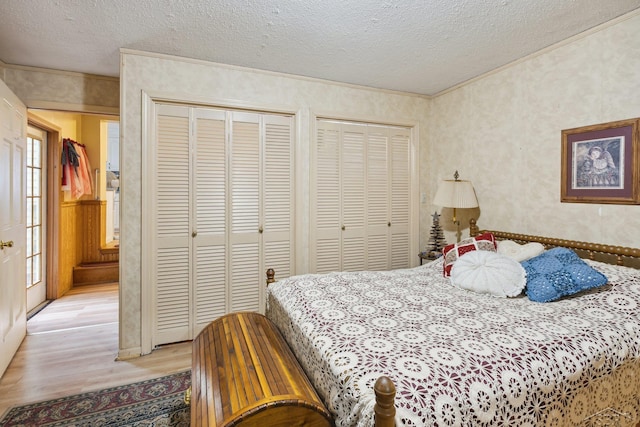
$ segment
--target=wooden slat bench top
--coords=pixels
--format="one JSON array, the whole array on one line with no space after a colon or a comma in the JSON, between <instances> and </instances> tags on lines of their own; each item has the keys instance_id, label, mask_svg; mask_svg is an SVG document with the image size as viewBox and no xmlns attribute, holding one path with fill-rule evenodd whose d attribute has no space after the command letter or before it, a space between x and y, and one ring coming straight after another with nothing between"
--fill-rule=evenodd
<instances>
[{"instance_id":1,"label":"wooden slat bench top","mask_svg":"<svg viewBox=\"0 0 640 427\"><path fill-rule=\"evenodd\" d=\"M332 419L278 330L265 316L251 311L225 315L209 324L194 340L193 352L191 408L191 426L327 426L332 425Z\"/></svg>"}]
</instances>

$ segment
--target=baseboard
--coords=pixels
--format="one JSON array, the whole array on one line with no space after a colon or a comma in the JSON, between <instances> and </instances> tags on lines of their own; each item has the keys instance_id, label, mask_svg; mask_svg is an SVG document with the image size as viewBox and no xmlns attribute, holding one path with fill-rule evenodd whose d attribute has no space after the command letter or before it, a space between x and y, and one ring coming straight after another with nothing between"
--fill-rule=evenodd
<instances>
[{"instance_id":1,"label":"baseboard","mask_svg":"<svg viewBox=\"0 0 640 427\"><path fill-rule=\"evenodd\" d=\"M141 351L141 347L136 347L132 348L124 349L119 349L118 354L115 360L117 361L121 361L133 359L141 356L142 352Z\"/></svg>"}]
</instances>

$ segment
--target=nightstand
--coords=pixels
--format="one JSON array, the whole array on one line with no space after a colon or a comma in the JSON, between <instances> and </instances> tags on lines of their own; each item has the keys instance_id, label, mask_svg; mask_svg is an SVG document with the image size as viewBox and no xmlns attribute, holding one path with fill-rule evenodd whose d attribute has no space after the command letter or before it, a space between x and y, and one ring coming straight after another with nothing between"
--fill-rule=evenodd
<instances>
[{"instance_id":1,"label":"nightstand","mask_svg":"<svg viewBox=\"0 0 640 427\"><path fill-rule=\"evenodd\" d=\"M418 255L420 259L420 265L424 264L423 263L423 260L431 261L436 259L443 255L442 254L438 252L439 253L435 253L432 251L430 252L420 252Z\"/></svg>"}]
</instances>

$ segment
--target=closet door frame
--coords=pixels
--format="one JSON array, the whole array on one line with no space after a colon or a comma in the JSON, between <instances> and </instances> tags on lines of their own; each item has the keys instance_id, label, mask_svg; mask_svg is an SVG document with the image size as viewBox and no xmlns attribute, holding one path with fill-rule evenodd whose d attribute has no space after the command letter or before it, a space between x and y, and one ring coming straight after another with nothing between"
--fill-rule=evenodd
<instances>
[{"instance_id":1,"label":"closet door frame","mask_svg":"<svg viewBox=\"0 0 640 427\"><path fill-rule=\"evenodd\" d=\"M419 240L420 202L419 185L419 137L420 133L419 124L414 121L390 121L379 117L367 116L349 116L334 112L314 111L310 115L310 125L311 143L309 149L309 158L310 162L309 173L309 201L310 205L309 226L309 272L316 272L316 241L318 234L315 225L317 221L315 205L316 195L311 193L315 190L315 184L318 174L317 146L318 142L317 135L318 129L317 124L319 120L331 120L341 122L400 127L410 129L409 166L409 205L410 209L409 216L409 267L418 266ZM411 254L417 254L413 258Z\"/></svg>"},{"instance_id":2,"label":"closet door frame","mask_svg":"<svg viewBox=\"0 0 640 427\"><path fill-rule=\"evenodd\" d=\"M297 165L301 154L299 138L300 134L302 111L291 106L265 105L257 105L225 99L214 99L163 92L152 92L142 91L142 119L141 128L142 140L141 183L140 196L142 204L142 218L149 218L149 224L142 227L140 231L141 241L140 271L126 272L121 271L121 275L137 276L140 286L139 295L124 295L120 294L120 298L139 298L141 322L140 337L141 348L133 348L125 343L120 342L120 348L130 348L130 353L118 356L123 359L151 353L154 348L153 344L155 309L155 289L152 285L154 259L152 255L155 225L152 221L154 205L154 192L148 190L147 184L149 177L156 170L152 162L156 155L156 129L155 122L158 104L172 104L190 107L198 107L272 115L286 115L292 117L291 135L293 148L291 170L293 179L291 198L296 213L293 217L291 235L291 275L295 275L300 269L300 261L295 248L305 247L301 224L307 223L304 219L303 200L304 191L303 186L294 183L305 181L304 168ZM126 245L121 245L121 256L126 256L127 250ZM121 318L128 314L120 312L120 329L124 323ZM260 265L265 261L261 257L253 260ZM126 336L121 329L118 336ZM247 263L252 261L251 256L247 256ZM263 282L266 287L266 274ZM120 190L126 192L126 187Z\"/></svg>"}]
</instances>

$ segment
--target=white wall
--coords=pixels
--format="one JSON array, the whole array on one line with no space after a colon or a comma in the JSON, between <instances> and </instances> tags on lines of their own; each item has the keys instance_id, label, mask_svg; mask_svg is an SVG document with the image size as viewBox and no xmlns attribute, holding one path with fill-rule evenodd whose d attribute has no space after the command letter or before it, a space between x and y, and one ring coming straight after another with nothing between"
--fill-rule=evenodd
<instances>
[{"instance_id":1,"label":"white wall","mask_svg":"<svg viewBox=\"0 0 640 427\"><path fill-rule=\"evenodd\" d=\"M296 169L300 174L295 186L304 190L297 194L297 218L301 219L296 230L296 264L298 273L305 272L308 267L309 169L309 152L314 115L329 116L414 126L420 131L419 140L425 137L428 100L420 96L372 89L204 62L124 50L122 54L121 85L121 122L123 137L121 144L121 208L125 210L122 215L120 253L121 266L120 357L134 356L141 349L141 232L143 225L141 175L142 116L143 95L191 100L195 102L226 107L239 107L296 113L297 119ZM248 254L246 262L253 262ZM416 169L414 176L421 175Z\"/></svg>"},{"instance_id":2,"label":"white wall","mask_svg":"<svg viewBox=\"0 0 640 427\"><path fill-rule=\"evenodd\" d=\"M640 117L640 14L636 11L587 35L544 52L432 99L427 141L423 147L425 153L421 169L427 173L425 187L435 186L439 179L450 178L455 170L459 170L461 177L472 181L480 203L479 226L484 228L636 247L640 246L640 206L569 203L560 203L561 159L561 130L630 118ZM423 222L422 233L428 232L429 225Z\"/></svg>"}]
</instances>

